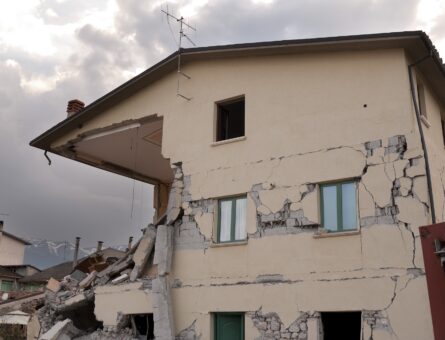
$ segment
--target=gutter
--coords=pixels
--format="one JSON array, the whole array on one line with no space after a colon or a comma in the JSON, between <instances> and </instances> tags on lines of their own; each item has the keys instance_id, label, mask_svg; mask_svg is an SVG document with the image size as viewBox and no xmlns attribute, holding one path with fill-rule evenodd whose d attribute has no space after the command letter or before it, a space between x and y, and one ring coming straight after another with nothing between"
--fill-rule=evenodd
<instances>
[{"instance_id":1,"label":"gutter","mask_svg":"<svg viewBox=\"0 0 445 340\"><path fill-rule=\"evenodd\" d=\"M427 181L429 199L430 203L431 214L432 220L432 224L436 224L436 218L434 200L432 189L431 172L430 170L428 153L423 130L420 113L419 104L417 100L414 82L413 75L413 68L430 58L434 57L434 52L429 45L429 54L409 65L408 64L408 68L410 87L411 95L415 110L417 123L420 135L421 142L424 155Z\"/></svg>"}]
</instances>

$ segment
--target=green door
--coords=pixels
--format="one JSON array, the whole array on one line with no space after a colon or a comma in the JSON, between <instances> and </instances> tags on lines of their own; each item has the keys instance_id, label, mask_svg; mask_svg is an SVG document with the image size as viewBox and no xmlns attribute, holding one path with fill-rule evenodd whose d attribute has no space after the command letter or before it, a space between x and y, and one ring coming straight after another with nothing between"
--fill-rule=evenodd
<instances>
[{"instance_id":1,"label":"green door","mask_svg":"<svg viewBox=\"0 0 445 340\"><path fill-rule=\"evenodd\" d=\"M215 340L244 340L244 315L240 313L216 313L215 316Z\"/></svg>"}]
</instances>

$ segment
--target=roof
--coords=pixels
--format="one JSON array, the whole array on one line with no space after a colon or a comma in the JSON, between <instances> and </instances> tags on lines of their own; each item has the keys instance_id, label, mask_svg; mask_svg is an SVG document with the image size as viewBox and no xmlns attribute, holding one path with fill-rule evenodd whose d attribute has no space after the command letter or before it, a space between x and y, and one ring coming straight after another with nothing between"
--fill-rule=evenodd
<instances>
[{"instance_id":1,"label":"roof","mask_svg":"<svg viewBox=\"0 0 445 340\"><path fill-rule=\"evenodd\" d=\"M17 241L22 243L26 245L31 245L31 243L30 242L18 237L19 236L16 236L10 233L3 230L2 233L2 235L15 239Z\"/></svg>"},{"instance_id":2,"label":"roof","mask_svg":"<svg viewBox=\"0 0 445 340\"><path fill-rule=\"evenodd\" d=\"M24 277L19 280L21 282L32 282L45 283L52 277L58 280L62 280L63 278L71 273L73 269L72 266L73 265L72 261L68 261L54 266L46 269L42 271L29 276Z\"/></svg>"},{"instance_id":3,"label":"roof","mask_svg":"<svg viewBox=\"0 0 445 340\"><path fill-rule=\"evenodd\" d=\"M8 268L14 268L25 267L29 267L34 269L38 271L40 271L42 270L38 268L33 265L27 264L18 264L14 265L2 265L3 267Z\"/></svg>"},{"instance_id":4,"label":"roof","mask_svg":"<svg viewBox=\"0 0 445 340\"><path fill-rule=\"evenodd\" d=\"M428 55L432 57L417 67L434 76L433 82L436 88L441 88L444 93L441 98L445 101L445 67L438 53L427 34L422 31L406 31L402 32L342 36L308 39L286 40L226 45L189 48L180 48L181 62L186 63L192 61L215 58L224 58L240 56L268 55L273 54L319 52L329 50L361 50L383 48L405 48L413 60L418 60ZM156 64L95 101L76 114L70 116L54 126L30 142L30 145L49 151L51 143L72 129L82 124L124 99L152 83L177 67L178 50Z\"/></svg>"},{"instance_id":5,"label":"roof","mask_svg":"<svg viewBox=\"0 0 445 340\"><path fill-rule=\"evenodd\" d=\"M0 266L0 278L3 277L5 277L13 279L18 279L22 277L22 276L13 272L9 270L3 266Z\"/></svg>"}]
</instances>

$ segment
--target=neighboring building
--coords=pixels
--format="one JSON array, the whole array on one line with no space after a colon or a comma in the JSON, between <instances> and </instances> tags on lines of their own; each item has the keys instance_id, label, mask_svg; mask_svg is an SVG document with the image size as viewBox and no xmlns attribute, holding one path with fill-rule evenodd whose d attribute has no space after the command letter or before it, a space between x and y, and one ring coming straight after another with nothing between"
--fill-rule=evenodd
<instances>
[{"instance_id":1,"label":"neighboring building","mask_svg":"<svg viewBox=\"0 0 445 340\"><path fill-rule=\"evenodd\" d=\"M0 292L8 292L16 290L18 290L18 280L23 277L22 276L13 272L9 270L3 266L0 266Z\"/></svg>"},{"instance_id":2,"label":"neighboring building","mask_svg":"<svg viewBox=\"0 0 445 340\"><path fill-rule=\"evenodd\" d=\"M54 266L41 271L29 276L24 277L19 280L20 285L27 290L31 290L33 291L41 289L45 286L50 278L53 278L60 281L66 276L70 274L73 270L73 261L69 261Z\"/></svg>"},{"instance_id":3,"label":"neighboring building","mask_svg":"<svg viewBox=\"0 0 445 340\"><path fill-rule=\"evenodd\" d=\"M22 264L24 265L3 265L3 267L14 273L16 273L23 277L32 275L41 271L41 270L32 265L26 264Z\"/></svg>"},{"instance_id":4,"label":"neighboring building","mask_svg":"<svg viewBox=\"0 0 445 340\"><path fill-rule=\"evenodd\" d=\"M245 44L186 49L181 50L181 69L190 79L177 72L178 53L173 54L143 73L84 108L78 100L69 103L70 116L31 142L35 147L154 185L156 221L168 212L165 224L174 230L173 268L159 270L153 290L141 290L138 284L101 287L102 297L96 295L96 315L107 327L117 324L115 307L124 313L154 313L154 329L178 334L185 330L189 339L254 339L401 339L406 340L433 339L433 329L418 227L443 220L445 213L444 181L445 165L444 135L445 101L445 68L427 35L422 32L395 33ZM168 305L169 311L160 315L159 304ZM176 221L168 216L180 213L181 219ZM421 140L422 130L428 157ZM173 339L165 335L159 339Z\"/></svg>"},{"instance_id":5,"label":"neighboring building","mask_svg":"<svg viewBox=\"0 0 445 340\"><path fill-rule=\"evenodd\" d=\"M31 245L31 243L3 230L4 222L0 220L0 265L19 265L23 264L24 258L25 246Z\"/></svg>"},{"instance_id":6,"label":"neighboring building","mask_svg":"<svg viewBox=\"0 0 445 340\"><path fill-rule=\"evenodd\" d=\"M63 280L63 278L73 272L73 261L69 261L56 265L36 273L32 275L21 278L19 281L21 287L26 290L35 290L42 289L47 283L50 278L53 278L59 281ZM125 255L125 252L110 248L108 248L95 252L79 260L75 268L88 272L88 268L93 265L99 265L103 262L106 263L105 267L121 258Z\"/></svg>"}]
</instances>

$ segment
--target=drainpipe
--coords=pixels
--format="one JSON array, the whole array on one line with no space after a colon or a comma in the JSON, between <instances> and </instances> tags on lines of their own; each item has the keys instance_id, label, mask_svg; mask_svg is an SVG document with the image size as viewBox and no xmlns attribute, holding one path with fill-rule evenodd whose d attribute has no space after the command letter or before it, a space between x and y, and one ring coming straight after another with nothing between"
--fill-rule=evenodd
<instances>
[{"instance_id":1,"label":"drainpipe","mask_svg":"<svg viewBox=\"0 0 445 340\"><path fill-rule=\"evenodd\" d=\"M413 76L413 68L424 61L431 57L432 57L432 52L430 49L430 54L409 65L408 64L408 69L410 85L412 100L414 105L416 116L417 123L420 135L421 142L424 155L426 172L428 191L431 213L432 220L432 224L436 224L436 219L434 201L432 188L431 175L428 153L423 131L423 128L420 115L419 102L418 104L416 94Z\"/></svg>"},{"instance_id":2,"label":"drainpipe","mask_svg":"<svg viewBox=\"0 0 445 340\"><path fill-rule=\"evenodd\" d=\"M80 240L81 239L80 237L76 237L74 253L73 262L73 269L77 266L78 260L78 256Z\"/></svg>"}]
</instances>

